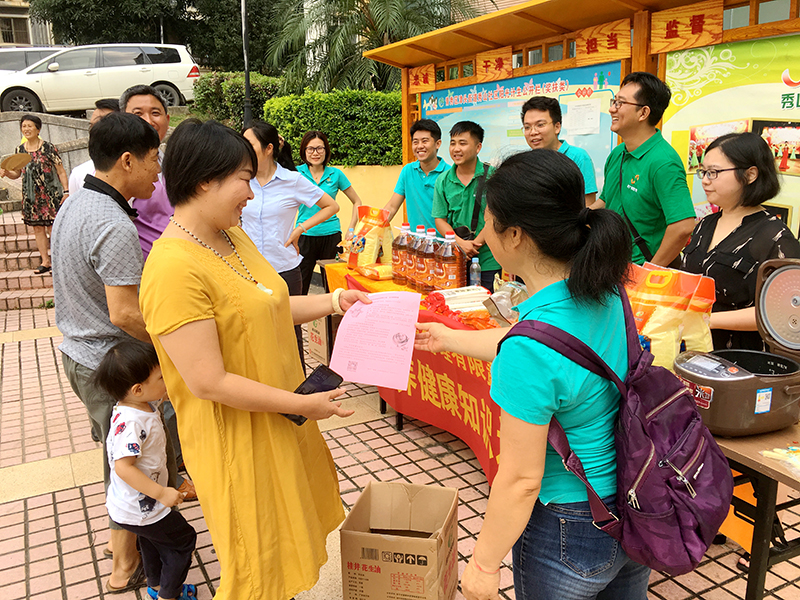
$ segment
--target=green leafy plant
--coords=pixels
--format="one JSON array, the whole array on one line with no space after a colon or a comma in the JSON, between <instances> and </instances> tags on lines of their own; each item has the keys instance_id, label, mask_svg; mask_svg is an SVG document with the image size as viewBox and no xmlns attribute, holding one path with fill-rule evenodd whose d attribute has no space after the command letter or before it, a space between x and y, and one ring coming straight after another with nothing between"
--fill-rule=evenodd
<instances>
[{"instance_id":1,"label":"green leafy plant","mask_svg":"<svg viewBox=\"0 0 800 600\"><path fill-rule=\"evenodd\" d=\"M264 103L263 120L276 126L283 137L290 143L295 155L295 161L299 162L299 148L302 137L308 130L321 130L328 136L331 148L331 164L344 166L367 165L396 165L402 163L401 97L399 92L375 92L359 90L344 90L325 93L307 90L301 95L292 95L272 98Z\"/></svg>"},{"instance_id":2,"label":"green leafy plant","mask_svg":"<svg viewBox=\"0 0 800 600\"><path fill-rule=\"evenodd\" d=\"M199 112L204 113L217 120L226 122L235 129L241 128L244 108L244 74L240 72L211 72L201 75L195 85L195 93L194 108ZM253 114L257 116L266 101L276 95L280 86L280 80L255 73L251 73L250 77Z\"/></svg>"}]
</instances>

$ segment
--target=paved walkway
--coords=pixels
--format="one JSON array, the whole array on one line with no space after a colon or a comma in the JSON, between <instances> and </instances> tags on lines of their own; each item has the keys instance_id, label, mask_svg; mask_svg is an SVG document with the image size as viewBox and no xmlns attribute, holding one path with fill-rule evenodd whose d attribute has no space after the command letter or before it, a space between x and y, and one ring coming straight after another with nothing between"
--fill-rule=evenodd
<instances>
[{"instance_id":1,"label":"paved walkway","mask_svg":"<svg viewBox=\"0 0 800 600\"><path fill-rule=\"evenodd\" d=\"M104 593L103 585L112 565L101 553L109 535L103 497L101 451L91 439L88 422L82 405L72 392L61 369L58 332L54 327L53 309L32 309L0 313L0 585L5 599L84 600L103 598L147 600L145 589L114 596ZM395 431L393 414L379 415L376 389L349 384L346 403L358 411L350 419L324 421L325 436L337 466L343 503L349 510L369 480L440 484L459 488L459 573L463 570L477 538L490 489L474 455L459 438L418 421L409 421L401 432ZM741 549L733 543L712 547L696 572L675 579L653 573L649 598L664 600L743 598L747 580L735 567ZM199 532L197 548L187 582L199 585L199 598L210 599L219 579L219 565L198 503L186 503L180 510ZM342 597L337 532L333 532L328 544L330 558L315 589L299 595L297 600L337 600ZM768 599L800 600L800 559L774 566L767 577ZM501 572L502 598L514 600L512 573L508 559ZM799 535L800 515L790 511L782 517L792 536ZM306 355L307 363L313 367L315 361Z\"/></svg>"}]
</instances>

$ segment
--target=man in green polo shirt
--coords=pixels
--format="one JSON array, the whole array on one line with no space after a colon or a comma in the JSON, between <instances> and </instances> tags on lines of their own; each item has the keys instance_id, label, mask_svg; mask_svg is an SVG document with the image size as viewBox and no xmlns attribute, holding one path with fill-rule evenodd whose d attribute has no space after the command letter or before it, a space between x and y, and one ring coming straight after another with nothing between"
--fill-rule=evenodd
<instances>
[{"instance_id":1,"label":"man in green polo shirt","mask_svg":"<svg viewBox=\"0 0 800 600\"><path fill-rule=\"evenodd\" d=\"M469 121L462 121L455 124L450 131L450 155L454 164L437 179L434 191L432 212L438 232L443 235L459 227L466 227L472 230L473 214L476 207L476 192L479 186L494 170L491 166L485 165L478 158L484 136L484 129L476 123ZM485 200L482 196L478 202L478 213L477 224L473 231L475 238L471 240L456 236L456 242L469 258L478 256L481 268L481 284L491 291L495 273L500 273L501 268L492 255L483 236Z\"/></svg>"},{"instance_id":2,"label":"man in green polo shirt","mask_svg":"<svg viewBox=\"0 0 800 600\"><path fill-rule=\"evenodd\" d=\"M616 96L611 102L609 113L612 119L611 130L620 136L624 142L614 148L606 161L604 186L599 200L590 208L609 208L625 218L634 240L632 262L639 264L649 261L666 267L676 262L695 225L695 213L682 160L656 127L669 103L671 94L667 85L652 74L645 72L634 72L625 77Z\"/></svg>"}]
</instances>

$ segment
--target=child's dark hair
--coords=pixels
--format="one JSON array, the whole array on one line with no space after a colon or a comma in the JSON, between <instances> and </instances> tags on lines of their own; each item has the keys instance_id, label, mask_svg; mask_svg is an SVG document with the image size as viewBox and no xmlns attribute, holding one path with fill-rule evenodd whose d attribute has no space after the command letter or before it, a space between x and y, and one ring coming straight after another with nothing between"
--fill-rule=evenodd
<instances>
[{"instance_id":1,"label":"child's dark hair","mask_svg":"<svg viewBox=\"0 0 800 600\"><path fill-rule=\"evenodd\" d=\"M118 343L107 352L92 377L93 384L101 388L117 401L123 400L134 385L142 383L148 379L153 371L159 364L157 354L153 346L138 340L130 340Z\"/></svg>"},{"instance_id":2,"label":"child's dark hair","mask_svg":"<svg viewBox=\"0 0 800 600\"><path fill-rule=\"evenodd\" d=\"M564 155L552 150L539 149L513 155L506 159L486 182L487 208L494 218L494 230L500 234L510 227L518 227L533 241L540 252L546 256L569 266L570 272L567 284L572 296L581 301L604 302L617 285L625 281L632 250L630 235L621 217L608 209L592 210L584 207L584 184L581 172L575 163Z\"/></svg>"}]
</instances>

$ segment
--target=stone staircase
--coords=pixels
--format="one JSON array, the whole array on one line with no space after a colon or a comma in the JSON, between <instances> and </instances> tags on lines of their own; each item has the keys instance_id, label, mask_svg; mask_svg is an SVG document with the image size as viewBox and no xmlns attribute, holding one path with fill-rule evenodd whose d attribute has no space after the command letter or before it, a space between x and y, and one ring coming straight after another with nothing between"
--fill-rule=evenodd
<instances>
[{"instance_id":1,"label":"stone staircase","mask_svg":"<svg viewBox=\"0 0 800 600\"><path fill-rule=\"evenodd\" d=\"M32 229L27 227L22 221L20 201L9 199L6 190L0 188L0 208L3 212L0 216L0 310L10 310L24 308L37 308L54 299L52 279L50 274L38 275L33 272L41 263Z\"/></svg>"}]
</instances>

